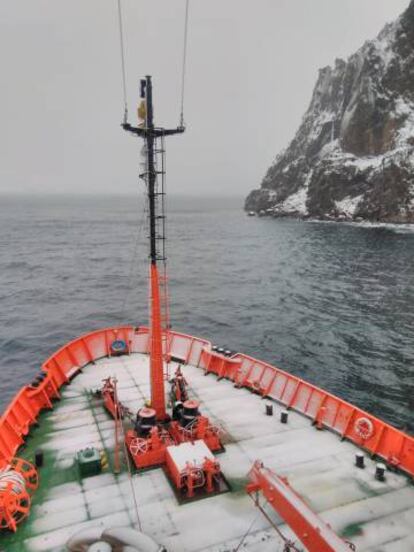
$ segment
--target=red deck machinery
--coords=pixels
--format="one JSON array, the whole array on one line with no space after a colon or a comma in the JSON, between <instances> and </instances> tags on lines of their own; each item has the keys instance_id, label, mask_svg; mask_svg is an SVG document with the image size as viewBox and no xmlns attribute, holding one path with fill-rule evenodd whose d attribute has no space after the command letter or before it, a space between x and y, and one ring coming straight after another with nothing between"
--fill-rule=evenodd
<instances>
[{"instance_id":1,"label":"red deck machinery","mask_svg":"<svg viewBox=\"0 0 414 552\"><path fill-rule=\"evenodd\" d=\"M177 490L187 498L193 498L199 489L205 493L211 493L220 489L221 481L221 472L219 464L203 440L195 440L197 441L183 443L179 445L167 447L166 452L166 466L168 473L174 484Z\"/></svg>"},{"instance_id":2,"label":"red deck machinery","mask_svg":"<svg viewBox=\"0 0 414 552\"><path fill-rule=\"evenodd\" d=\"M38 474L36 468L30 463L23 459L15 457L11 460L10 464L0 470L0 529L8 529L14 532L17 530L17 525L25 519L29 514L31 503L31 495L38 486Z\"/></svg>"},{"instance_id":3,"label":"red deck machinery","mask_svg":"<svg viewBox=\"0 0 414 552\"><path fill-rule=\"evenodd\" d=\"M170 381L171 388L170 393L170 399L173 404L177 402L185 402L188 398L187 388L188 384L187 381L182 373L180 365L178 366L175 373L174 377Z\"/></svg>"},{"instance_id":4,"label":"red deck machinery","mask_svg":"<svg viewBox=\"0 0 414 552\"><path fill-rule=\"evenodd\" d=\"M156 416L156 412L154 408L143 407L138 412L134 430L127 431L125 438L128 449L137 469L153 467L163 465L165 461L166 447L175 444L172 438L165 426L157 424Z\"/></svg>"},{"instance_id":5,"label":"red deck machinery","mask_svg":"<svg viewBox=\"0 0 414 552\"><path fill-rule=\"evenodd\" d=\"M117 385L116 379L111 379L113 378L109 377L103 380L103 386L101 390L101 393L106 410L111 414L114 419L118 418L123 419L125 415L130 415L129 410L123 404L118 401L117 394L116 383ZM119 412L116 410L119 409Z\"/></svg>"},{"instance_id":6,"label":"red deck machinery","mask_svg":"<svg viewBox=\"0 0 414 552\"><path fill-rule=\"evenodd\" d=\"M170 423L169 430L174 439L178 443L193 442L197 440L203 440L211 451L218 451L223 449L220 439L220 428L211 424L208 418L200 414L199 409L199 403L194 400L188 400L183 403L176 402L173 412L174 420Z\"/></svg>"}]
</instances>

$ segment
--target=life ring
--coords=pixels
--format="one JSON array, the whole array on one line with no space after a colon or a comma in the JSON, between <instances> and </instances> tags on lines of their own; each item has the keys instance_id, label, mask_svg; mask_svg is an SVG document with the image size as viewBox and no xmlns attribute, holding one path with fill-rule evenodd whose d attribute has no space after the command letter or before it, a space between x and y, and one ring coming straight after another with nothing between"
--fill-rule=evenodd
<instances>
[{"instance_id":1,"label":"life ring","mask_svg":"<svg viewBox=\"0 0 414 552\"><path fill-rule=\"evenodd\" d=\"M123 354L127 352L127 343L122 339L117 339L112 342L110 347L111 349L112 354L119 354L117 355Z\"/></svg>"},{"instance_id":2,"label":"life ring","mask_svg":"<svg viewBox=\"0 0 414 552\"><path fill-rule=\"evenodd\" d=\"M374 434L374 426L371 420L365 417L361 417L356 420L354 427L355 432L359 436L364 440L371 438Z\"/></svg>"}]
</instances>

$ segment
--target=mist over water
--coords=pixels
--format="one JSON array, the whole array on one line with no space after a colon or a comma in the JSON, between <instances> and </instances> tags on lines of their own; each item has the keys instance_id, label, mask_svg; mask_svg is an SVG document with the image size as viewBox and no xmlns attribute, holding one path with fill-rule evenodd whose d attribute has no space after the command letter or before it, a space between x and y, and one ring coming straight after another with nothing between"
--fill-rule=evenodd
<instances>
[{"instance_id":1,"label":"mist over water","mask_svg":"<svg viewBox=\"0 0 414 552\"><path fill-rule=\"evenodd\" d=\"M175 329L212 340L215 344L250 354L294 373L356 404L401 428L414 432L414 275L414 229L388 226L368 227L247 217L243 212L241 198L177 198L169 199L168 240L172 324ZM6 197L0 201L0 290L1 410L21 385L30 382L43 361L57 348L82 333L118 323L146 324L148 315L146 228L142 197Z\"/></svg>"}]
</instances>

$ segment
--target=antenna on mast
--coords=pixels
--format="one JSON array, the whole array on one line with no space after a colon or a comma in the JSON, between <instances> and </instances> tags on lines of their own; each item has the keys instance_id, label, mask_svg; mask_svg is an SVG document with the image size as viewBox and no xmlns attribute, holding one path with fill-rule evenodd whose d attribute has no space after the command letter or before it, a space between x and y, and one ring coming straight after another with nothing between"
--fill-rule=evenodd
<instances>
[{"instance_id":1,"label":"antenna on mast","mask_svg":"<svg viewBox=\"0 0 414 552\"><path fill-rule=\"evenodd\" d=\"M117 0L118 14L119 37L120 41L121 66L122 80L123 99L124 107L124 113L123 122L126 123L128 116L127 96L126 85L126 73L125 56L124 37L123 28L122 15L121 0Z\"/></svg>"},{"instance_id":2,"label":"antenna on mast","mask_svg":"<svg viewBox=\"0 0 414 552\"><path fill-rule=\"evenodd\" d=\"M186 69L187 49L188 27L189 5L189 0L186 0L185 10L184 27L183 47L182 66L181 92L181 101L180 122L180 126L184 128L184 95L185 91Z\"/></svg>"}]
</instances>

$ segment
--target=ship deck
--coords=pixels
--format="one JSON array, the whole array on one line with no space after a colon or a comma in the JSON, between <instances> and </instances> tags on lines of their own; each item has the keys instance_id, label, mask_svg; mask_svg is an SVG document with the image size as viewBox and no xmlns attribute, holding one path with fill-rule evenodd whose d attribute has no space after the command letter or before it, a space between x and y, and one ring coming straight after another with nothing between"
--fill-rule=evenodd
<instances>
[{"instance_id":1,"label":"ship deck","mask_svg":"<svg viewBox=\"0 0 414 552\"><path fill-rule=\"evenodd\" d=\"M290 410L287 425L280 423L279 416L284 407L273 402L274 416L265 416L265 400L248 390L235 388L231 381L217 379L212 373L205 377L203 370L189 365L182 367L189 384L189 395L200 400L202 412L223 428L225 451L218 456L224 474L231 487L230 492L179 505L162 469L154 469L133 475L131 481L125 467L119 475L113 475L114 422L103 408L102 401L91 392L101 387L103 377L117 377L119 400L135 412L149 396L148 359L146 354L135 353L128 356L105 358L88 365L61 392L63 397L54 403L54 409L41 413L38 426L32 429L25 446L19 455L33 460L34 451L40 447L45 452L45 465L40 470L41 485L34 496L30 517L14 533L0 536L0 549L9 552L63 551L68 538L81 529L99 525L103 527L136 526L137 522L131 488L131 482L135 489L142 530L171 552L234 551L250 527L243 544L243 550L258 552L283 551L283 542L245 492L246 476L255 459L260 459L267 467L288 478L290 484L303 498L337 533L355 544L357 551L397 552L414 550L414 487L405 475L387 471L385 483L374 479L375 462L366 456L366 469L359 469L353 464L358 447L327 430L318 431L305 416ZM106 452L110 466L99 475L81 479L75 459L78 450L92 446ZM271 508L265 510L286 536L295 540L300 550L300 543Z\"/></svg>"}]
</instances>

